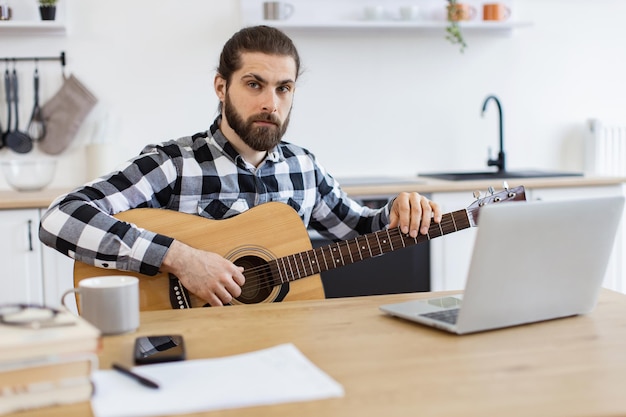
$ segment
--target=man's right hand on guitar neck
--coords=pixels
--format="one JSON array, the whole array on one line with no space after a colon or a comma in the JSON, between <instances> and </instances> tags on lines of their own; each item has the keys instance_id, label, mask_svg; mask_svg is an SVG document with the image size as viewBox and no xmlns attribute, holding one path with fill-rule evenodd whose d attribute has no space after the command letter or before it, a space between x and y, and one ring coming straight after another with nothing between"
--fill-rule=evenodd
<instances>
[{"instance_id":1,"label":"man's right hand on guitar neck","mask_svg":"<svg viewBox=\"0 0 626 417\"><path fill-rule=\"evenodd\" d=\"M161 267L162 271L174 274L187 290L206 301L212 306L222 306L229 303L241 294L241 288L245 282L245 278L243 274L243 267L239 267L223 257L215 253L196 249L178 241L174 241L166 254Z\"/></svg>"}]
</instances>

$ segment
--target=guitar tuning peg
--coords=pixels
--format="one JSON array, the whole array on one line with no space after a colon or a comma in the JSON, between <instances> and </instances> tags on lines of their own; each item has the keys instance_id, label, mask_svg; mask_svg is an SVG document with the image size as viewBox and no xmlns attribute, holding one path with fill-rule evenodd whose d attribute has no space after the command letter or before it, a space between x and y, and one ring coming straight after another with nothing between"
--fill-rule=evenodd
<instances>
[{"instance_id":1,"label":"guitar tuning peg","mask_svg":"<svg viewBox=\"0 0 626 417\"><path fill-rule=\"evenodd\" d=\"M495 191L495 189L491 186L488 187L488 193L489 191L490 195L494 195Z\"/></svg>"},{"instance_id":2,"label":"guitar tuning peg","mask_svg":"<svg viewBox=\"0 0 626 417\"><path fill-rule=\"evenodd\" d=\"M481 198L481 194L480 191L477 190L473 192L473 197L477 200Z\"/></svg>"},{"instance_id":3,"label":"guitar tuning peg","mask_svg":"<svg viewBox=\"0 0 626 417\"><path fill-rule=\"evenodd\" d=\"M516 193L514 192L510 192L509 190L509 186L507 181L503 181L503 187L507 192L507 196L510 198L514 198L516 197Z\"/></svg>"}]
</instances>

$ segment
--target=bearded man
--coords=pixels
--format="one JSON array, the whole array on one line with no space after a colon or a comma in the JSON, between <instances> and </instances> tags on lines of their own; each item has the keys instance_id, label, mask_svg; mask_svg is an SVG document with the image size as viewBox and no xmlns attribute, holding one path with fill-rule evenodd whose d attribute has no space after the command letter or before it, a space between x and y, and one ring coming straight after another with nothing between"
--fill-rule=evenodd
<instances>
[{"instance_id":1,"label":"bearded man","mask_svg":"<svg viewBox=\"0 0 626 417\"><path fill-rule=\"evenodd\" d=\"M304 224L331 240L342 240L396 226L412 237L427 233L431 220L438 223L441 219L440 206L417 193L402 193L382 208L375 210L360 205L348 197L333 177L327 173L308 150L281 140L287 128L300 69L300 58L292 40L279 30L264 25L241 29L224 45L214 82L215 91L220 101L219 114L208 131L144 148L141 154L120 168L56 199L42 218L39 236L43 243L79 261L98 267L154 275L163 271L175 275L185 288L212 306L226 305L240 295L246 278L242 267L215 253L194 248L169 236L142 229L112 217L117 213L139 207L163 208L219 220L229 218L266 202L277 201L290 205L298 213ZM219 240L219 236L208 235L203 238Z\"/></svg>"}]
</instances>

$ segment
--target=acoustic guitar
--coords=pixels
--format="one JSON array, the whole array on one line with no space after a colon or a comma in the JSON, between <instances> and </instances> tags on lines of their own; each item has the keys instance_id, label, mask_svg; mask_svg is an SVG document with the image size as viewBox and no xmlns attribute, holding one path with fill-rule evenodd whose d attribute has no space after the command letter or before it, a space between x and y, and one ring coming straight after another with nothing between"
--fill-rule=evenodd
<instances>
[{"instance_id":1,"label":"acoustic guitar","mask_svg":"<svg viewBox=\"0 0 626 417\"><path fill-rule=\"evenodd\" d=\"M477 198L468 208L444 214L440 223L431 223L428 234L413 238L396 228L378 231L313 249L307 232L298 213L286 204L275 202L265 203L230 219L212 220L189 214L164 209L146 208L133 209L114 215L117 219L157 233L169 236L198 249L217 253L236 264L244 267L245 282L240 296L233 300L232 304L247 304L325 298L320 273L418 244L428 240L477 225L480 208L488 204L525 200L525 188L521 186ZM151 277L131 272L115 271L115 274L140 275L140 305L142 310L155 310L173 308L185 308L205 306L206 302L185 289L176 277L163 273ZM75 261L74 270L74 284L85 278L112 274L111 270L96 267Z\"/></svg>"}]
</instances>

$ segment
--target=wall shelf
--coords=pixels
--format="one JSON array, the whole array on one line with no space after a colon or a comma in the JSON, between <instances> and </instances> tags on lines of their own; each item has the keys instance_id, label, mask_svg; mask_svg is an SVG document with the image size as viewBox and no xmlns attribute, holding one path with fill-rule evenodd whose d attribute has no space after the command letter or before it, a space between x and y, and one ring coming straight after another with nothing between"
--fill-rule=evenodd
<instances>
[{"instance_id":1,"label":"wall shelf","mask_svg":"<svg viewBox=\"0 0 626 417\"><path fill-rule=\"evenodd\" d=\"M264 20L263 15L263 0L241 0L241 19L244 26L267 25L291 32L300 31L361 31L372 30L377 31L433 34L444 33L449 24L445 10L446 1L438 0L420 0L417 19L411 20L401 20L399 9L407 4L406 0L387 0L378 2L383 8L383 16L377 20L365 20L364 15L369 3L358 0L286 0L295 12L285 20ZM481 4L479 0L465 0L477 11L474 20L459 22L461 30L468 33L477 33L487 35L510 35L514 30L532 26L531 22L521 20L513 13L513 18L505 21L483 21ZM513 11L513 0L501 0L509 9Z\"/></svg>"},{"instance_id":2,"label":"wall shelf","mask_svg":"<svg viewBox=\"0 0 626 417\"><path fill-rule=\"evenodd\" d=\"M442 32L448 26L448 22L438 21L395 21L391 20L371 21L361 21L357 20L351 21L304 22L296 22L259 20L252 22L245 22L245 26L252 25L269 25L284 30L345 30L374 29L425 32ZM509 34L515 29L523 28L532 26L532 22L463 22L459 24L461 29L473 33Z\"/></svg>"},{"instance_id":3,"label":"wall shelf","mask_svg":"<svg viewBox=\"0 0 626 417\"><path fill-rule=\"evenodd\" d=\"M26 35L30 34L37 35L45 34L50 35L65 35L66 31L66 26L64 22L55 20L56 21L4 21L0 22L0 34L13 34Z\"/></svg>"}]
</instances>

